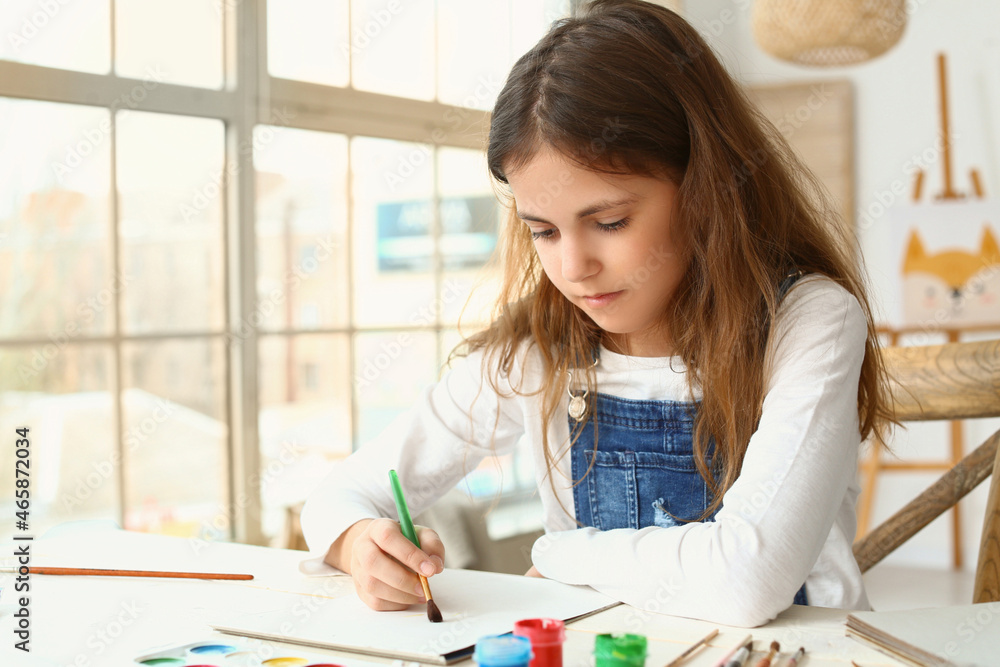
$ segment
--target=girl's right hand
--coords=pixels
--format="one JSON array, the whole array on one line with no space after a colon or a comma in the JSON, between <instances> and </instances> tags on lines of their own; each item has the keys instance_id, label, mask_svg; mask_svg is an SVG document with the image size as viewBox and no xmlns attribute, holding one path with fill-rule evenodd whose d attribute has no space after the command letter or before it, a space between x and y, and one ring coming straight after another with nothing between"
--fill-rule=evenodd
<instances>
[{"instance_id":1,"label":"girl's right hand","mask_svg":"<svg viewBox=\"0 0 1000 667\"><path fill-rule=\"evenodd\" d=\"M373 610L402 610L411 605L426 602L416 571L428 577L443 571L444 546L436 532L426 527L414 526L423 549L419 549L402 534L398 523L387 518L362 520L351 526L334 544L327 558L328 562L351 574L358 596ZM340 562L330 562L331 556Z\"/></svg>"}]
</instances>

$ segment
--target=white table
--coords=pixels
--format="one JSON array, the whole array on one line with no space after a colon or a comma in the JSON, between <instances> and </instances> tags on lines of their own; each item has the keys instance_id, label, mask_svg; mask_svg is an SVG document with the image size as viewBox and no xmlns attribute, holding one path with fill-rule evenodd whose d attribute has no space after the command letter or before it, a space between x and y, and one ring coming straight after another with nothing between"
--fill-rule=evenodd
<instances>
[{"instance_id":1,"label":"white table","mask_svg":"<svg viewBox=\"0 0 1000 667\"><path fill-rule=\"evenodd\" d=\"M55 564L89 567L228 572L253 573L254 581L215 581L110 577L31 576L30 602L30 655L14 649L16 596L11 574L0 575L0 666L49 665L81 667L134 664L135 658L158 646L215 639L227 645L247 641L210 631L206 621L224 605L253 610L262 589L332 596L355 594L347 577L306 577L297 569L304 552L113 531L73 533L32 542L32 565ZM716 627L720 632L705 649L684 663L686 667L706 667L713 664L746 634L753 634L755 650L764 651L773 639L779 641L785 655L804 645L806 652L805 667L850 665L852 660L863 667L901 664L844 636L845 610L793 606L768 625L750 630L660 614L622 605L569 624L563 662L567 667L593 665L594 636L609 632L630 632L646 635L649 644L648 667L661 667ZM273 651L272 656L321 655L349 667L393 662L386 659L253 640L254 648ZM4 548L0 561L9 566L13 549ZM457 637L456 645L472 645L477 638ZM307 596L302 606L291 613L308 613Z\"/></svg>"}]
</instances>

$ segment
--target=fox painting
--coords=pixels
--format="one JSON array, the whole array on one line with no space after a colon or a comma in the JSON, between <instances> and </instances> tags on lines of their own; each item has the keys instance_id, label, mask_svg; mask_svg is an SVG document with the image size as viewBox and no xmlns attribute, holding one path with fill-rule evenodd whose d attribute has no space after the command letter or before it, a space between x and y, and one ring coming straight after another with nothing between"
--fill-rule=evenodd
<instances>
[{"instance_id":1,"label":"fox painting","mask_svg":"<svg viewBox=\"0 0 1000 667\"><path fill-rule=\"evenodd\" d=\"M911 230L907 244L902 270L903 276L903 301L904 317L907 324L923 326L956 327L979 324L994 324L1000 321L1000 249L990 228L985 225L978 251L972 252L966 249L949 248L933 253L927 253L917 230Z\"/></svg>"}]
</instances>

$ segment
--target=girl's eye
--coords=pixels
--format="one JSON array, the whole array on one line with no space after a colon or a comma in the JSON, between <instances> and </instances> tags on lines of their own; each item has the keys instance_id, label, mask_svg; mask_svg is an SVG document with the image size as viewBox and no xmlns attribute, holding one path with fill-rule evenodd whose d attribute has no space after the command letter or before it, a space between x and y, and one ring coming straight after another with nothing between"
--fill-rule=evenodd
<instances>
[{"instance_id":1,"label":"girl's eye","mask_svg":"<svg viewBox=\"0 0 1000 667\"><path fill-rule=\"evenodd\" d=\"M630 222L630 218L627 217L613 223L603 224L598 224L598 226L602 231L609 232L614 232L622 229L626 227Z\"/></svg>"},{"instance_id":2,"label":"girl's eye","mask_svg":"<svg viewBox=\"0 0 1000 667\"><path fill-rule=\"evenodd\" d=\"M615 222L604 224L598 223L597 226L601 231L612 233L620 230L626 227L630 222L630 218L627 217ZM540 231L530 231L533 240L552 239L556 228L550 228Z\"/></svg>"}]
</instances>

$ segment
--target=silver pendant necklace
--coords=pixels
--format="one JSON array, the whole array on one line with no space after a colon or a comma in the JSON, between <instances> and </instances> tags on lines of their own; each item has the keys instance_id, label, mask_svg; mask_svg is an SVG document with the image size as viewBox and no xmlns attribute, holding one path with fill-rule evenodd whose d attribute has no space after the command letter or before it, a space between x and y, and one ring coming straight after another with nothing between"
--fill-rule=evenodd
<instances>
[{"instance_id":1,"label":"silver pendant necklace","mask_svg":"<svg viewBox=\"0 0 1000 667\"><path fill-rule=\"evenodd\" d=\"M567 393L569 397L568 412L570 416L578 423L584 420L587 414L587 404L586 400L589 394L589 390L585 389L582 393L574 393L571 388L573 381L573 375L571 371L567 370L568 379L567 386ZM600 357L596 357L590 368L592 368L597 365Z\"/></svg>"},{"instance_id":2,"label":"silver pendant necklace","mask_svg":"<svg viewBox=\"0 0 1000 667\"><path fill-rule=\"evenodd\" d=\"M580 422L585 418L587 410L586 398L589 392L586 390L581 394L575 394L568 389L568 393L570 397L569 406L568 410L569 414L575 421Z\"/></svg>"}]
</instances>

